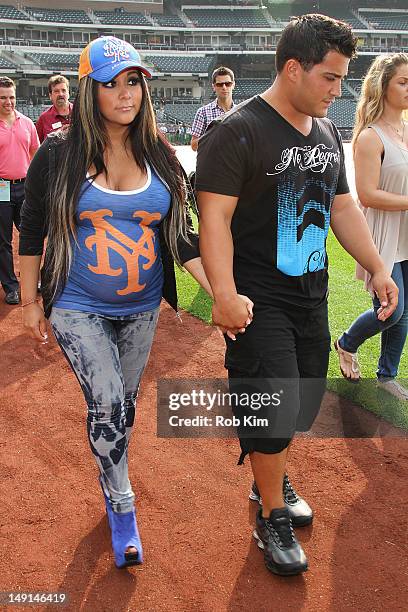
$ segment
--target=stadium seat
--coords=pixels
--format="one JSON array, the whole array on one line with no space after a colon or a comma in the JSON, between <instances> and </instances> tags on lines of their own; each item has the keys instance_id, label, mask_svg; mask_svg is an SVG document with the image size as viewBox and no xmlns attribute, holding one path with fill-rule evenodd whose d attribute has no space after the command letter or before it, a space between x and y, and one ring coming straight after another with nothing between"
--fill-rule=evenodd
<instances>
[{"instance_id":1,"label":"stadium seat","mask_svg":"<svg viewBox=\"0 0 408 612\"><path fill-rule=\"evenodd\" d=\"M201 104L174 104L168 103L170 104L165 104L163 110L166 118L191 125L194 119L196 113Z\"/></svg>"},{"instance_id":2,"label":"stadium seat","mask_svg":"<svg viewBox=\"0 0 408 612\"><path fill-rule=\"evenodd\" d=\"M85 11L81 10L57 9L30 7L23 7L31 16L35 21L63 23L93 23Z\"/></svg>"},{"instance_id":3,"label":"stadium seat","mask_svg":"<svg viewBox=\"0 0 408 612\"><path fill-rule=\"evenodd\" d=\"M53 71L56 70L77 70L79 63L79 53L67 54L27 52L25 56L31 59L42 67Z\"/></svg>"},{"instance_id":4,"label":"stadium seat","mask_svg":"<svg viewBox=\"0 0 408 612\"><path fill-rule=\"evenodd\" d=\"M151 22L141 13L129 13L123 10L117 10L115 11L94 11L95 16L99 19L101 23L107 24L128 25L147 25L152 26Z\"/></svg>"},{"instance_id":5,"label":"stadium seat","mask_svg":"<svg viewBox=\"0 0 408 612\"><path fill-rule=\"evenodd\" d=\"M181 28L181 29L185 27L185 25L181 19L176 15L164 15L154 14L154 20L162 27L172 27Z\"/></svg>"},{"instance_id":6,"label":"stadium seat","mask_svg":"<svg viewBox=\"0 0 408 612\"><path fill-rule=\"evenodd\" d=\"M367 11L361 12L362 16L369 22L372 28L384 30L390 29L395 30L408 30L408 17L405 12L391 13L385 10L383 11L375 11L371 12Z\"/></svg>"},{"instance_id":7,"label":"stadium seat","mask_svg":"<svg viewBox=\"0 0 408 612\"><path fill-rule=\"evenodd\" d=\"M261 78L239 79L236 80L236 85L233 93L233 97L235 101L245 100L263 92L271 85L274 76L271 76L271 78Z\"/></svg>"},{"instance_id":8,"label":"stadium seat","mask_svg":"<svg viewBox=\"0 0 408 612\"><path fill-rule=\"evenodd\" d=\"M169 56L152 56L145 54L144 58L154 65L156 72L173 74L171 73L208 74L214 62L214 57L205 57Z\"/></svg>"},{"instance_id":9,"label":"stadium seat","mask_svg":"<svg viewBox=\"0 0 408 612\"><path fill-rule=\"evenodd\" d=\"M11 62L7 59L0 56L0 69L11 69L15 70L16 66Z\"/></svg>"},{"instance_id":10,"label":"stadium seat","mask_svg":"<svg viewBox=\"0 0 408 612\"><path fill-rule=\"evenodd\" d=\"M335 124L339 128L346 128L350 127L354 125L354 119L356 108L356 102L351 98L340 98L335 101L329 108L328 116Z\"/></svg>"},{"instance_id":11,"label":"stadium seat","mask_svg":"<svg viewBox=\"0 0 408 612\"><path fill-rule=\"evenodd\" d=\"M188 8L184 9L184 14L198 27L209 27L220 28L224 27L239 28L269 28L270 26L262 11L258 9L238 9L230 7L232 9L216 9L206 8L205 10Z\"/></svg>"},{"instance_id":12,"label":"stadium seat","mask_svg":"<svg viewBox=\"0 0 408 612\"><path fill-rule=\"evenodd\" d=\"M27 19L26 15L25 15L17 9L15 7L9 6L2 6L4 5L0 6L0 19L1 19L23 20Z\"/></svg>"}]
</instances>

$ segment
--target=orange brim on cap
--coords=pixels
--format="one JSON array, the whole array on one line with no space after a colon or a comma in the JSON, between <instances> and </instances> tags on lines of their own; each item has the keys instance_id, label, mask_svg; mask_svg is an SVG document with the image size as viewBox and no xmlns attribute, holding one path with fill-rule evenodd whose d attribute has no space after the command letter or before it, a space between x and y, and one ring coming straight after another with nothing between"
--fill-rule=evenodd
<instances>
[{"instance_id":1,"label":"orange brim on cap","mask_svg":"<svg viewBox=\"0 0 408 612\"><path fill-rule=\"evenodd\" d=\"M92 67L90 61L90 44L81 52L79 63L79 73L78 71L79 80L85 76L88 76L92 71Z\"/></svg>"}]
</instances>

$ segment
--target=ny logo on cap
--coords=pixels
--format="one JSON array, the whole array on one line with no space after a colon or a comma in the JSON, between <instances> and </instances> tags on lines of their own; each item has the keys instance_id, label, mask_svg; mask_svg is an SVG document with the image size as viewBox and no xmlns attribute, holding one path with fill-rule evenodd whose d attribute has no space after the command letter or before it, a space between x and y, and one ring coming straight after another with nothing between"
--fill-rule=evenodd
<instances>
[{"instance_id":1,"label":"ny logo on cap","mask_svg":"<svg viewBox=\"0 0 408 612\"><path fill-rule=\"evenodd\" d=\"M118 39L114 40L109 40L104 46L104 56L109 58L113 58L112 63L120 61L124 59L129 59L130 55L129 54L128 48L125 42Z\"/></svg>"}]
</instances>

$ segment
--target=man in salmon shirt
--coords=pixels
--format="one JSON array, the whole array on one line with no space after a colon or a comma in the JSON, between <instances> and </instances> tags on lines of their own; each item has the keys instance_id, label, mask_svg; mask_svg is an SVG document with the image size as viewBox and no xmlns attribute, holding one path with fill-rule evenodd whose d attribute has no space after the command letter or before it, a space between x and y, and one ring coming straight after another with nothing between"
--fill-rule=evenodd
<instances>
[{"instance_id":1,"label":"man in salmon shirt","mask_svg":"<svg viewBox=\"0 0 408 612\"><path fill-rule=\"evenodd\" d=\"M15 110L16 96L16 89L14 81L8 77L0 77L0 282L5 293L5 303L12 305L19 304L19 284L14 272L12 245L13 222L18 230L20 223L20 212L24 197L24 182L30 162L40 143L34 124L29 118Z\"/></svg>"}]
</instances>

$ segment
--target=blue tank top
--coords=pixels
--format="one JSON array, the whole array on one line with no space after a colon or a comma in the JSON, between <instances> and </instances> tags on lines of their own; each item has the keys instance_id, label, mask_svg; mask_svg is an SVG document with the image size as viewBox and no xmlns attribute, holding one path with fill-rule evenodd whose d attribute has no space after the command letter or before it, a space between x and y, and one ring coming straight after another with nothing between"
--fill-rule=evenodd
<instances>
[{"instance_id":1,"label":"blue tank top","mask_svg":"<svg viewBox=\"0 0 408 612\"><path fill-rule=\"evenodd\" d=\"M101 314L120 316L146 311L158 307L162 296L163 274L160 251L159 234L159 225L168 212L171 197L167 188L147 163L147 182L142 188L132 191L113 191L86 180L81 190L76 214L77 232L77 241L72 240L73 258L68 279L63 291L55 303L54 307Z\"/></svg>"}]
</instances>

